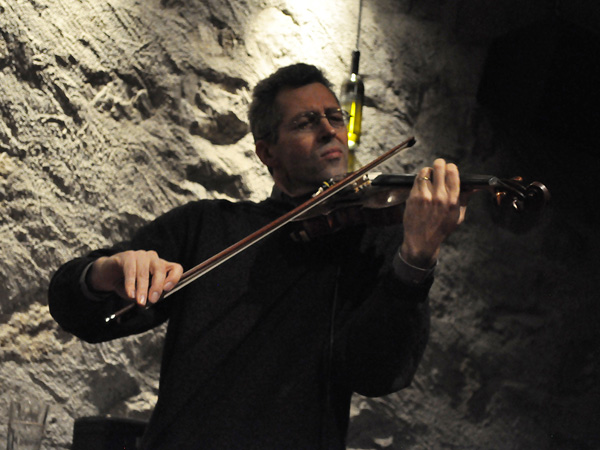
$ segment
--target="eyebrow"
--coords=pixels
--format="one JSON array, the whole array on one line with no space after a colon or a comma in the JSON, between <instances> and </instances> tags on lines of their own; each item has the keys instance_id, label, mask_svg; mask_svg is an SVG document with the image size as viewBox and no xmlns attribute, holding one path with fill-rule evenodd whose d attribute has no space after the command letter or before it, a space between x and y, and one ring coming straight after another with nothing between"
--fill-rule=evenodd
<instances>
[{"instance_id":1,"label":"eyebrow","mask_svg":"<svg viewBox=\"0 0 600 450\"><path fill-rule=\"evenodd\" d=\"M298 119L307 114L311 113L318 114L322 114L318 111L313 109L311 110L307 110L299 113L294 116L290 119L290 123ZM324 110L324 114L341 111L341 106L337 106L339 107L335 107L325 108Z\"/></svg>"}]
</instances>

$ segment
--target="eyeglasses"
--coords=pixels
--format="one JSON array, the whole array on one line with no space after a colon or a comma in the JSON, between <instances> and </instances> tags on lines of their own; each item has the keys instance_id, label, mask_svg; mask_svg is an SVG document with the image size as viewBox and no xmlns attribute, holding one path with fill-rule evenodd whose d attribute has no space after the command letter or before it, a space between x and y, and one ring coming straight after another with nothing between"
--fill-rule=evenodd
<instances>
[{"instance_id":1,"label":"eyeglasses","mask_svg":"<svg viewBox=\"0 0 600 450\"><path fill-rule=\"evenodd\" d=\"M345 110L339 109L329 110L322 114L315 111L310 111L297 116L290 124L292 130L299 131L314 131L319 127L323 118L325 118L333 128L340 128L346 125L350 116Z\"/></svg>"}]
</instances>

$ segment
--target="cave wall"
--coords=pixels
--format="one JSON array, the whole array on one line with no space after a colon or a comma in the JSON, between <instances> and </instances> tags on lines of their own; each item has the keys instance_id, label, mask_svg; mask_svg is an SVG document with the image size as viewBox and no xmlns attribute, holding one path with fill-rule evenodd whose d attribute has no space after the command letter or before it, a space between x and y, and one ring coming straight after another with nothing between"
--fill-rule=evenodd
<instances>
[{"instance_id":1,"label":"cave wall","mask_svg":"<svg viewBox=\"0 0 600 450\"><path fill-rule=\"evenodd\" d=\"M485 192L473 197L465 224L451 237L443 251L431 297L432 329L430 344L412 387L380 399L353 398L348 448L588 449L600 447L600 406L598 354L600 309L595 284L599 251L593 181L599 165L593 108L600 96L597 85L600 12L593 1L463 1L365 0L362 13L361 66L367 95L359 160L364 163L413 134L419 144L385 165L385 172L412 172L440 156L456 162L463 171L508 177L518 175L544 182L552 192L552 202L539 223L527 230L506 229ZM0 0L0 419L6 419L10 398L29 395L44 399L52 406L43 448L69 449L74 418L90 415L108 415L148 418L156 398L163 329L108 343L89 345L60 330L48 314L46 295L49 277L60 264L89 250L126 238L133 229L172 207L197 198L262 199L270 192L271 178L255 156L245 113L253 84L282 65L300 61L316 64L339 86L348 71L358 15L358 1L210 0ZM6 420L0 420L0 441L6 437Z\"/></svg>"}]
</instances>

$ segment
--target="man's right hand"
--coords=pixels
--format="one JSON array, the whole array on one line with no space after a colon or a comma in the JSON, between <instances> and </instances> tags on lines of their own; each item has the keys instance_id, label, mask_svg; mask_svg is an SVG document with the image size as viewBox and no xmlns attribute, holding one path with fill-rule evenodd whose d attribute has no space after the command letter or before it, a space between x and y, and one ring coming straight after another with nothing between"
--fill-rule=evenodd
<instances>
[{"instance_id":1,"label":"man's right hand","mask_svg":"<svg viewBox=\"0 0 600 450\"><path fill-rule=\"evenodd\" d=\"M171 290L179 281L184 270L181 265L161 259L155 251L140 251L127 251L107 257L102 257L95 261L89 271L87 281L92 289L98 291L113 291L123 298L134 300L140 305L146 305L147 301L155 304L164 292Z\"/></svg>"}]
</instances>

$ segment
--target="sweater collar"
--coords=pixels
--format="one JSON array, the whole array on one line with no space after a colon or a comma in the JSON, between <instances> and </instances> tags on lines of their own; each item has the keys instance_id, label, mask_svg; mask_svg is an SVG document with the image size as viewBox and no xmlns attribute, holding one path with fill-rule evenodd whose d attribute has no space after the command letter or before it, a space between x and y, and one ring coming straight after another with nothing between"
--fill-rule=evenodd
<instances>
[{"instance_id":1,"label":"sweater collar","mask_svg":"<svg viewBox=\"0 0 600 450\"><path fill-rule=\"evenodd\" d=\"M311 193L300 195L302 196L292 197L285 193L276 186L274 184L271 194L269 198L274 201L287 204L295 207L305 202L314 195Z\"/></svg>"}]
</instances>

